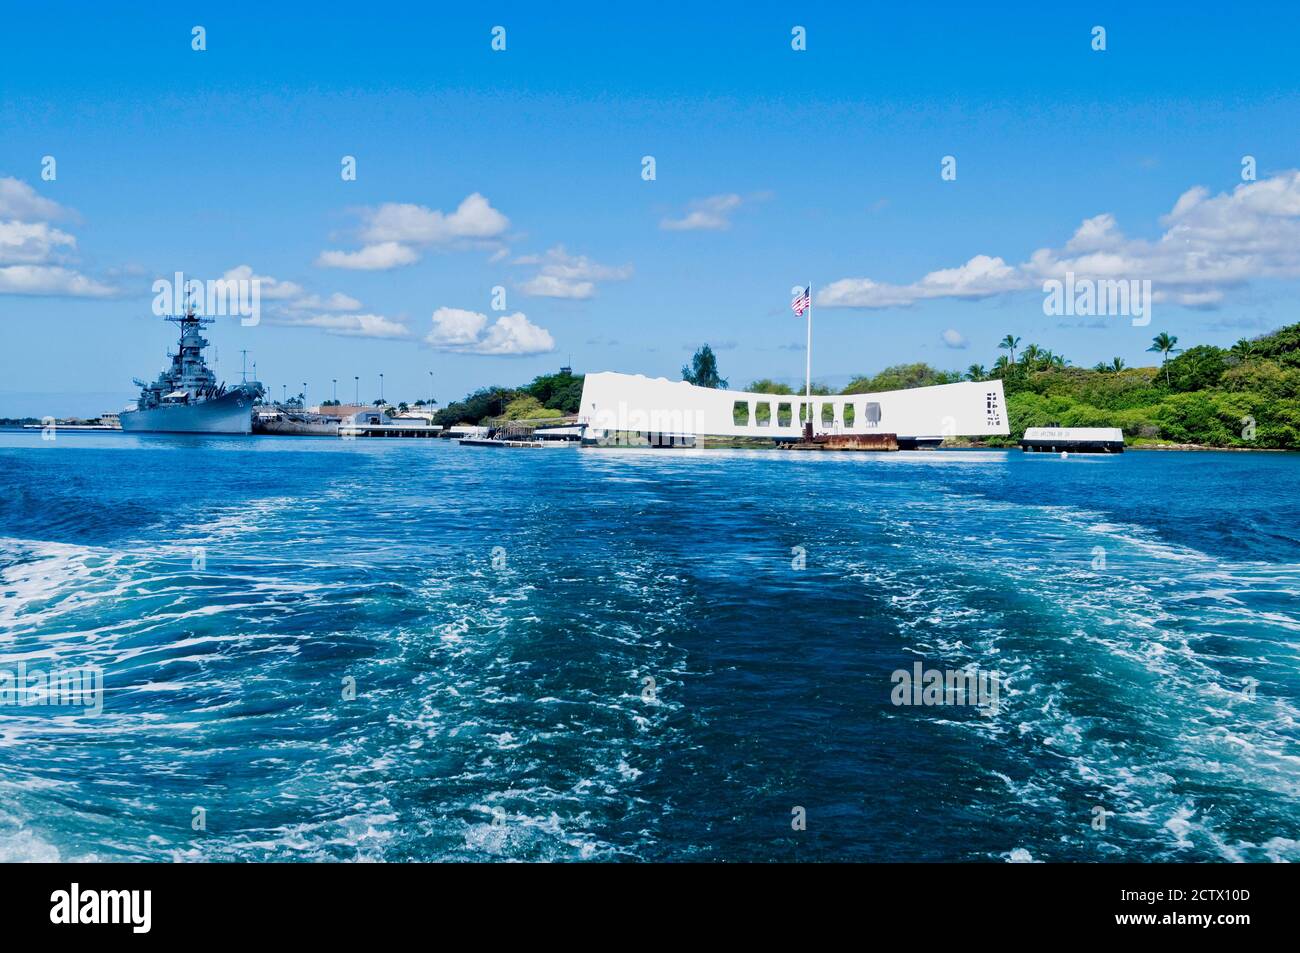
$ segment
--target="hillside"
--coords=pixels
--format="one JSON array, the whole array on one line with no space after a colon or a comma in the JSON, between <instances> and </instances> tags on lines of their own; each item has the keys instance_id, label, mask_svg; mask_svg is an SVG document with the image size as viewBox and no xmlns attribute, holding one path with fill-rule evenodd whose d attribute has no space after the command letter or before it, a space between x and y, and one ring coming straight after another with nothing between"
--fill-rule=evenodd
<instances>
[{"instance_id":1,"label":"hillside","mask_svg":"<svg viewBox=\"0 0 1300 953\"><path fill-rule=\"evenodd\" d=\"M1003 357L991 376L1004 380L1011 432L1008 444L1018 441L1028 426L1105 426L1121 428L1131 444L1185 443L1219 447L1300 449L1300 323L1252 340L1241 340L1229 350L1202 344L1180 352L1175 348L1162 367L1122 368L1122 362L1085 369L1045 360L1029 345L1014 365Z\"/></svg>"}]
</instances>

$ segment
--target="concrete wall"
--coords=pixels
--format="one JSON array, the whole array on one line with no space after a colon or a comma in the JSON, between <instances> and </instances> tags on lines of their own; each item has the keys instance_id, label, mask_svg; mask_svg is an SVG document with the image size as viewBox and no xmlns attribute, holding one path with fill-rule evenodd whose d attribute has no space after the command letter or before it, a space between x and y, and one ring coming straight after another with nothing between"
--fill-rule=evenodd
<instances>
[{"instance_id":1,"label":"concrete wall","mask_svg":"<svg viewBox=\"0 0 1300 953\"><path fill-rule=\"evenodd\" d=\"M588 433L626 431L723 436L797 438L801 432L802 395L772 395L697 387L685 382L608 372L586 374L578 420L588 425ZM1009 434L1002 383L998 381L968 382L870 394L811 397L815 433L822 434L895 433L901 438L998 435ZM747 423L736 423L732 411L738 401L748 410ZM759 423L760 405L768 405L768 423ZM780 405L789 405L789 421L783 425Z\"/></svg>"}]
</instances>

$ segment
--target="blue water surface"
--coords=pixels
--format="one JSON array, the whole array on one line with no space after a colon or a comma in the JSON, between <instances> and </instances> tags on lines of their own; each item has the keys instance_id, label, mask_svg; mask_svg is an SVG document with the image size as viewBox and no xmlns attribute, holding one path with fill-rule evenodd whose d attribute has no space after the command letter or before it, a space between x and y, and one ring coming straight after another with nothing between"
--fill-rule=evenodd
<instances>
[{"instance_id":1,"label":"blue water surface","mask_svg":"<svg viewBox=\"0 0 1300 953\"><path fill-rule=\"evenodd\" d=\"M800 454L737 451L481 450L439 441L150 436L0 433L0 670L100 666L105 680L102 713L46 706L0 706L0 860L1293 860L1300 859L1300 456L1290 454L1130 452L1118 457L1030 455L1009 451ZM894 705L894 672L923 668L997 674L996 705Z\"/></svg>"}]
</instances>

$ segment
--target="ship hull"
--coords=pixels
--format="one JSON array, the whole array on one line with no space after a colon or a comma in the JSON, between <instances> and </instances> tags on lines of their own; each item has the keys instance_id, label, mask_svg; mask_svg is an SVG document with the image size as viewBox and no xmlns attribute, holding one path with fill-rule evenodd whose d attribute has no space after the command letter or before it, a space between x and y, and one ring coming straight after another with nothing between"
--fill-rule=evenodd
<instances>
[{"instance_id":1,"label":"ship hull","mask_svg":"<svg viewBox=\"0 0 1300 953\"><path fill-rule=\"evenodd\" d=\"M247 434L251 433L252 397L237 390L218 397L191 404L164 405L152 408L121 412L120 417L122 431L141 432L235 434Z\"/></svg>"}]
</instances>

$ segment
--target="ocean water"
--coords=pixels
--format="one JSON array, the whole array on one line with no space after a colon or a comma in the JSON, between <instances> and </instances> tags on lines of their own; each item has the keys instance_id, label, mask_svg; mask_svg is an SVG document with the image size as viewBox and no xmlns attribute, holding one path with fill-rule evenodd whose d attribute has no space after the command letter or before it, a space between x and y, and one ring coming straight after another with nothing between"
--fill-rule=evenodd
<instances>
[{"instance_id":1,"label":"ocean water","mask_svg":"<svg viewBox=\"0 0 1300 953\"><path fill-rule=\"evenodd\" d=\"M1300 456L1280 454L1131 452L1114 458L977 451L806 455L732 451L487 451L442 442L152 436L4 433L0 447L0 671L98 666L103 674L102 712L50 706L0 706L0 860L572 860L1275 861L1300 859ZM992 673L997 705L893 705L895 671L923 668Z\"/></svg>"}]
</instances>

